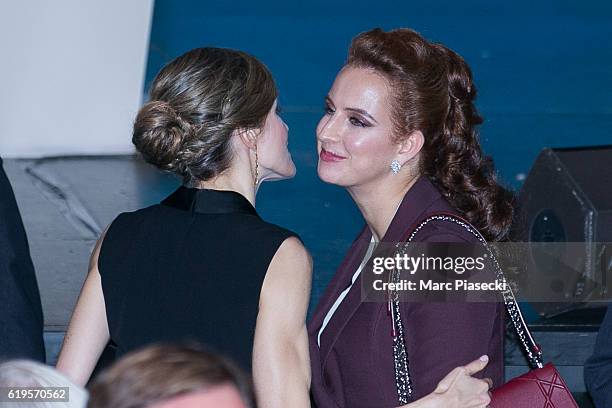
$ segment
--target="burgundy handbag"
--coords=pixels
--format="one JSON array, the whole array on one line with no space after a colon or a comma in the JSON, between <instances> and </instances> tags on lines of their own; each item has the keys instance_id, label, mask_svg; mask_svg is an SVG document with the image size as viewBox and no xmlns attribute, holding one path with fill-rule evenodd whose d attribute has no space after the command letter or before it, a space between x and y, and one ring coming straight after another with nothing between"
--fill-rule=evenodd
<instances>
[{"instance_id":1,"label":"burgundy handbag","mask_svg":"<svg viewBox=\"0 0 612 408\"><path fill-rule=\"evenodd\" d=\"M552 363L542 364L542 351L534 340L521 312L513 292L509 285L505 285L506 289L501 292L507 312L532 369L528 372L511 380L492 391L492 400L489 407L496 408L579 408L559 373ZM405 345L403 324L401 320L399 298L396 292L390 292L389 297L389 309L392 321L393 346L396 386L398 394L398 399L401 404L406 404L413 391L409 371L409 363ZM487 250L489 254L494 261L496 277L501 281L506 282L505 277L497 260L483 236L468 222L454 214L446 213L438 213L428 217L422 221L414 228L405 242L410 242L421 228L433 220L452 222L463 227L473 234ZM399 282L399 271L393 270L389 279L393 282ZM400 255L404 255L405 247L401 243L397 243L397 249Z\"/></svg>"}]
</instances>

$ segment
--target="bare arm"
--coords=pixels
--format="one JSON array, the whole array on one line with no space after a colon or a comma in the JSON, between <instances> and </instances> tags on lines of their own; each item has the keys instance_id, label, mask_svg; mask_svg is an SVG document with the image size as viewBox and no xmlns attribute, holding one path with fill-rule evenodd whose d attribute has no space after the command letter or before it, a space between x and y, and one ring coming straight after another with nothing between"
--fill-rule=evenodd
<instances>
[{"instance_id":1,"label":"bare arm","mask_svg":"<svg viewBox=\"0 0 612 408\"><path fill-rule=\"evenodd\" d=\"M286 407L310 407L309 391L310 385L310 364L306 323L306 316L310 295L312 267L312 262L309 254L297 238L292 237L285 240L278 250L270 264L262 287L255 335L253 355L253 373L256 397L259 406L267 408Z\"/></svg>"},{"instance_id":2,"label":"bare arm","mask_svg":"<svg viewBox=\"0 0 612 408\"><path fill-rule=\"evenodd\" d=\"M88 275L83 285L66 334L63 343L56 368L78 385L85 386L91 375L99 358L110 338L101 283L101 279L98 269L98 257L104 236L104 232L97 243L91 255Z\"/></svg>"}]
</instances>

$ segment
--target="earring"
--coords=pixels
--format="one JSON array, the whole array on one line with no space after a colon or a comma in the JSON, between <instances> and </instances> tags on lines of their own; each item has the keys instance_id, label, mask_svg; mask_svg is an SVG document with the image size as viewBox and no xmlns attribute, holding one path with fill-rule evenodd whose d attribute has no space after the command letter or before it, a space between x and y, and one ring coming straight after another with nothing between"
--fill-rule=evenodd
<instances>
[{"instance_id":1,"label":"earring","mask_svg":"<svg viewBox=\"0 0 612 408\"><path fill-rule=\"evenodd\" d=\"M254 186L257 186L258 180L258 157L257 146L255 143L255 173Z\"/></svg>"},{"instance_id":2,"label":"earring","mask_svg":"<svg viewBox=\"0 0 612 408\"><path fill-rule=\"evenodd\" d=\"M393 174L398 174L402 166L397 160L393 160L391 163L390 167Z\"/></svg>"}]
</instances>

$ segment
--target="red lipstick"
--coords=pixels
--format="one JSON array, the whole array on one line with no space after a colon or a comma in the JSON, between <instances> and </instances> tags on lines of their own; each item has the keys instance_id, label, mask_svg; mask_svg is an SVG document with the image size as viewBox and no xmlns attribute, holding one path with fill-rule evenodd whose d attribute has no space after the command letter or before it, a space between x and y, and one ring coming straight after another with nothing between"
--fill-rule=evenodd
<instances>
[{"instance_id":1,"label":"red lipstick","mask_svg":"<svg viewBox=\"0 0 612 408\"><path fill-rule=\"evenodd\" d=\"M321 151L319 155L321 160L328 162L335 162L340 161L346 159L346 157L341 156L328 151L322 148L321 147Z\"/></svg>"}]
</instances>

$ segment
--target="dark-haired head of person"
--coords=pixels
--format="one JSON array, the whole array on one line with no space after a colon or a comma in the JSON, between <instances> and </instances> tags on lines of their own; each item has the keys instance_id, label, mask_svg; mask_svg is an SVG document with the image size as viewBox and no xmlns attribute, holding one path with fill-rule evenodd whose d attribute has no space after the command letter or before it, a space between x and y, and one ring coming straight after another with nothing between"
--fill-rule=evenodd
<instances>
[{"instance_id":1,"label":"dark-haired head of person","mask_svg":"<svg viewBox=\"0 0 612 408\"><path fill-rule=\"evenodd\" d=\"M287 148L288 128L277 113L277 90L273 79L267 67L251 55L235 50L209 47L194 49L173 60L162 69L152 83L149 100L140 110L135 121L132 141L145 160L161 169L175 173L183 179L184 184L190 187L207 187L237 190L243 194L265 180L288 178L295 174L295 167Z\"/></svg>"},{"instance_id":2,"label":"dark-haired head of person","mask_svg":"<svg viewBox=\"0 0 612 408\"><path fill-rule=\"evenodd\" d=\"M241 370L230 361L220 356L204 350L201 346L194 344L180 345L156 344L128 354L98 376L90 388L89 408L248 408L253 407L253 398L250 381Z\"/></svg>"},{"instance_id":3,"label":"dark-haired head of person","mask_svg":"<svg viewBox=\"0 0 612 408\"><path fill-rule=\"evenodd\" d=\"M366 191L376 185L386 187L390 194L403 191L420 176L428 177L452 206L458 210L489 240L506 240L513 216L513 195L497 182L491 158L483 154L478 138L478 126L483 122L475 106L476 90L470 69L462 57L443 45L429 42L412 29L398 29L386 32L375 28L354 38L350 47L346 64L337 76L325 102L325 113L317 128L318 150L328 160L319 160L318 173L323 181L347 187L350 192ZM393 161L396 172L389 171Z\"/></svg>"}]
</instances>

